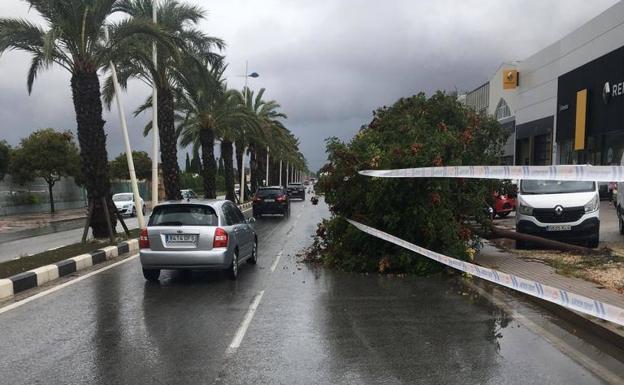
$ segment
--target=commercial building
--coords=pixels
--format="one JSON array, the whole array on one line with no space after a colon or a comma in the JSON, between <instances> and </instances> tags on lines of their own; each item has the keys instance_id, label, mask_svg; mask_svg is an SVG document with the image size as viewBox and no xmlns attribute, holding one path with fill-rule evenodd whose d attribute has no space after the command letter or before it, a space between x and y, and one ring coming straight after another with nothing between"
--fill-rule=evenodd
<instances>
[{"instance_id":1,"label":"commercial building","mask_svg":"<svg viewBox=\"0 0 624 385\"><path fill-rule=\"evenodd\" d=\"M619 2L570 34L515 65L503 64L488 83L487 90L489 94L487 112L497 117L506 115L504 101L509 109L509 115L506 119L515 121L515 140L514 163L521 165L577 164L619 164L624 152L624 2ZM517 70L517 88L501 89L499 82L504 82L511 70ZM476 108L471 102L469 92L466 96L466 103ZM500 106L501 114L497 115Z\"/></svg>"},{"instance_id":2,"label":"commercial building","mask_svg":"<svg viewBox=\"0 0 624 385\"><path fill-rule=\"evenodd\" d=\"M578 163L601 164L619 163L624 147L624 125L624 98L618 98L619 85L624 79L624 3L620 2L557 42L549 46L518 64L520 79L518 93L518 106L516 111L517 129L516 157L519 164L565 164ZM606 95L603 99L603 91L607 89Z\"/></svg>"},{"instance_id":3,"label":"commercial building","mask_svg":"<svg viewBox=\"0 0 624 385\"><path fill-rule=\"evenodd\" d=\"M508 139L505 145L501 159L501 164L510 165L514 164L515 142L515 118L514 113L516 102L516 92L518 77L515 63L503 63L489 80L481 86L470 92L466 93L462 99L466 105L472 107L477 113L485 113L496 118L503 127L508 133Z\"/></svg>"}]
</instances>

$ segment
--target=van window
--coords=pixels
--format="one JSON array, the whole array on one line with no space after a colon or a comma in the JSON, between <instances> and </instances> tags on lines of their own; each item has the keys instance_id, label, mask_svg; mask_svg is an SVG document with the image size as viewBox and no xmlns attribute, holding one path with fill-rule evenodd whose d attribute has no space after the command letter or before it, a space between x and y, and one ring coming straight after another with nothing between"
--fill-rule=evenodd
<instances>
[{"instance_id":1,"label":"van window","mask_svg":"<svg viewBox=\"0 0 624 385\"><path fill-rule=\"evenodd\" d=\"M521 193L526 194L547 194L568 193L589 192L596 191L595 182L579 181L566 181L544 180L523 180L521 183Z\"/></svg>"}]
</instances>

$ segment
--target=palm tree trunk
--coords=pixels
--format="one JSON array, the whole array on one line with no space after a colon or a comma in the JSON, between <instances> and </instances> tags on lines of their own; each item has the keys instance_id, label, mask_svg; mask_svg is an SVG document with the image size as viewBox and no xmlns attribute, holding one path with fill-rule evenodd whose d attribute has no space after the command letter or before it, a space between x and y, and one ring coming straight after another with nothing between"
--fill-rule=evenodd
<instances>
[{"instance_id":1,"label":"palm tree trunk","mask_svg":"<svg viewBox=\"0 0 624 385\"><path fill-rule=\"evenodd\" d=\"M111 189L109 177L109 167L106 146L106 135L104 131L104 121L102 117L102 106L99 80L96 72L83 72L75 71L71 79L71 85L77 124L77 135L80 146L80 152L82 163L82 171L89 200L93 202L94 209L91 218L90 225L94 238L107 238L108 234L106 215L108 215L114 228L116 224L116 218L114 214L114 204L112 200ZM103 196L107 200L108 212L106 212L101 202Z\"/></svg>"},{"instance_id":2,"label":"palm tree trunk","mask_svg":"<svg viewBox=\"0 0 624 385\"><path fill-rule=\"evenodd\" d=\"M237 178L236 180L240 182L242 169L243 165L243 153L245 149L245 143L241 141L237 141L236 143L235 141L236 153L236 163L238 172L237 174Z\"/></svg>"},{"instance_id":3,"label":"palm tree trunk","mask_svg":"<svg viewBox=\"0 0 624 385\"><path fill-rule=\"evenodd\" d=\"M235 197L234 181L233 162L233 145L231 141L225 140L221 140L221 153L224 163L224 174L226 194L226 199L234 202L236 198Z\"/></svg>"},{"instance_id":4,"label":"palm tree trunk","mask_svg":"<svg viewBox=\"0 0 624 385\"><path fill-rule=\"evenodd\" d=\"M179 180L179 173L180 173L177 156L177 139L174 124L174 99L171 90L167 88L159 88L157 93L158 97L158 115L160 146L163 176L163 182L165 190L165 196L167 200L177 200L181 199Z\"/></svg>"},{"instance_id":5,"label":"palm tree trunk","mask_svg":"<svg viewBox=\"0 0 624 385\"><path fill-rule=\"evenodd\" d=\"M216 164L214 156L214 131L210 128L202 128L200 131L200 139L202 150L202 173L204 189L204 197L208 199L212 199L216 198Z\"/></svg>"},{"instance_id":6,"label":"palm tree trunk","mask_svg":"<svg viewBox=\"0 0 624 385\"><path fill-rule=\"evenodd\" d=\"M257 154L256 153L254 144L252 143L249 148L250 152L250 173L251 193L254 194L258 187L258 174L259 174Z\"/></svg>"}]
</instances>

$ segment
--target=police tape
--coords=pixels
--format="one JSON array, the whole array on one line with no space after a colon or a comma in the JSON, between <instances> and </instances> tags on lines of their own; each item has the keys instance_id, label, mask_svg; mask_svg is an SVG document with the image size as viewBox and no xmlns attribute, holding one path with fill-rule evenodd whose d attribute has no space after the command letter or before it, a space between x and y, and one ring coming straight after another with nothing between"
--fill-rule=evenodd
<instances>
[{"instance_id":1,"label":"police tape","mask_svg":"<svg viewBox=\"0 0 624 385\"><path fill-rule=\"evenodd\" d=\"M499 179L542 180L577 181L610 182L624 181L624 166L602 166L580 165L560 165L556 166L456 166L415 168L388 170L365 170L358 172L362 175L375 177L394 178L466 178Z\"/></svg>"},{"instance_id":2,"label":"police tape","mask_svg":"<svg viewBox=\"0 0 624 385\"><path fill-rule=\"evenodd\" d=\"M546 285L510 274L476 265L471 263L453 258L421 247L381 231L347 218L347 221L363 232L410 250L448 266L461 271L509 288L562 306L566 308L593 316L624 326L624 309L558 288Z\"/></svg>"}]
</instances>

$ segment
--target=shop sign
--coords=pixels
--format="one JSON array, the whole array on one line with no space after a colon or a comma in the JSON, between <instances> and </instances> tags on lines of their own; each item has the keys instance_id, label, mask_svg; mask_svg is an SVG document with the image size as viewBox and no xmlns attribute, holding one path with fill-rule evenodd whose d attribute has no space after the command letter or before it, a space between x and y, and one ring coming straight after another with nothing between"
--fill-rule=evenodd
<instances>
[{"instance_id":1,"label":"shop sign","mask_svg":"<svg viewBox=\"0 0 624 385\"><path fill-rule=\"evenodd\" d=\"M624 95L624 81L617 83L611 83L607 81L603 87L602 93L603 103L608 104L611 99L617 97Z\"/></svg>"}]
</instances>

